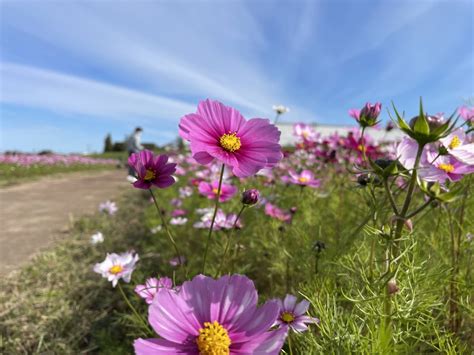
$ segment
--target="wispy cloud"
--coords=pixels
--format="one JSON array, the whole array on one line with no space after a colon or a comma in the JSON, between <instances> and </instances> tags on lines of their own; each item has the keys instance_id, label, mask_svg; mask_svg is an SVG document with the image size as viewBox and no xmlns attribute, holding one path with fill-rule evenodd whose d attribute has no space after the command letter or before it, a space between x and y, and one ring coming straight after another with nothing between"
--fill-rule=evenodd
<instances>
[{"instance_id":1,"label":"wispy cloud","mask_svg":"<svg viewBox=\"0 0 474 355\"><path fill-rule=\"evenodd\" d=\"M50 110L55 112L72 113L84 115L92 115L112 119L127 120L131 117L146 117L153 119L175 120L183 114L194 111L194 106L186 102L150 94L96 81L36 68L8 63L1 63L0 68L0 75L3 81L0 96L0 101L4 103L22 105Z\"/></svg>"}]
</instances>

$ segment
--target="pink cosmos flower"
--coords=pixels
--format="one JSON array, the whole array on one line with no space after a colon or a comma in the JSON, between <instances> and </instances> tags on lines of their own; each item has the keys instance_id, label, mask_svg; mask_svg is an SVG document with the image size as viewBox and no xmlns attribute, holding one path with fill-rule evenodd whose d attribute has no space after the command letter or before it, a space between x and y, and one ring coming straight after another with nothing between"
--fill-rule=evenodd
<instances>
[{"instance_id":1,"label":"pink cosmos flower","mask_svg":"<svg viewBox=\"0 0 474 355\"><path fill-rule=\"evenodd\" d=\"M278 318L274 324L283 327L287 327L291 328L294 332L303 332L308 329L307 324L319 324L319 319L311 317L306 315L309 307L309 303L307 300L303 300L297 304L297 297L287 294L283 301L282 300L278 300L280 308L280 313Z\"/></svg>"},{"instance_id":2,"label":"pink cosmos flower","mask_svg":"<svg viewBox=\"0 0 474 355\"><path fill-rule=\"evenodd\" d=\"M137 174L137 180L133 184L134 187L142 189L150 189L153 185L159 188L165 188L175 184L175 179L171 176L176 170L176 164L172 163L167 163L169 158L167 155L160 155L154 156L152 152L148 150L144 150L142 151L131 155L128 160L128 164L133 167Z\"/></svg>"},{"instance_id":3,"label":"pink cosmos flower","mask_svg":"<svg viewBox=\"0 0 474 355\"><path fill-rule=\"evenodd\" d=\"M201 195L206 196L208 199L215 200L218 192L218 188L219 182L215 181L211 183L204 182L200 182L198 189ZM230 200L237 192L237 187L228 184L222 183L221 190L219 198L219 202L224 202Z\"/></svg>"},{"instance_id":4,"label":"pink cosmos flower","mask_svg":"<svg viewBox=\"0 0 474 355\"><path fill-rule=\"evenodd\" d=\"M426 159L422 159L422 164L419 170L419 175L423 180L444 183L448 180L453 181L459 181L463 176L474 172L474 165L467 165L461 162L452 156L446 155L442 156L438 156L438 153L433 151L426 151Z\"/></svg>"},{"instance_id":5,"label":"pink cosmos flower","mask_svg":"<svg viewBox=\"0 0 474 355\"><path fill-rule=\"evenodd\" d=\"M220 209L217 210L214 226L214 230L229 229L233 228L237 215L232 213L227 215ZM194 226L195 228L204 229L209 229L212 222L213 211L214 210L210 209L204 213L200 221L195 223ZM239 229L242 228L242 224L240 218L237 222L235 227Z\"/></svg>"},{"instance_id":6,"label":"pink cosmos flower","mask_svg":"<svg viewBox=\"0 0 474 355\"><path fill-rule=\"evenodd\" d=\"M290 223L292 219L292 214L288 212L286 212L281 209L270 203L265 204L265 214L269 215L269 216L279 220L286 223Z\"/></svg>"},{"instance_id":7,"label":"pink cosmos flower","mask_svg":"<svg viewBox=\"0 0 474 355\"><path fill-rule=\"evenodd\" d=\"M123 279L126 283L130 282L132 273L134 271L136 262L139 260L138 254L134 254L133 250L120 254L113 253L111 254L108 253L105 260L101 263L97 263L93 268L94 272L101 274L105 278L112 282L114 288L117 284L119 279Z\"/></svg>"},{"instance_id":8,"label":"pink cosmos flower","mask_svg":"<svg viewBox=\"0 0 474 355\"><path fill-rule=\"evenodd\" d=\"M196 113L182 117L179 126L179 133L182 138L190 142L190 146L193 157L200 164L207 165L215 159L231 167L234 174L239 177L252 176L265 167L274 166L282 157L281 148L279 144L280 132L268 119L256 118L246 121L238 111L219 102L208 99L200 102Z\"/></svg>"},{"instance_id":9,"label":"pink cosmos flower","mask_svg":"<svg viewBox=\"0 0 474 355\"><path fill-rule=\"evenodd\" d=\"M447 136L439 140L446 149L447 149L448 153L454 157L458 160L466 164L470 165L474 165L474 143L469 142L464 132L461 128L454 131Z\"/></svg>"},{"instance_id":10,"label":"pink cosmos flower","mask_svg":"<svg viewBox=\"0 0 474 355\"><path fill-rule=\"evenodd\" d=\"M420 161L418 172L420 178L426 181L445 183L447 180L454 181L458 181L466 174L474 173L474 166L465 164L458 160L454 156L448 155L439 155L438 149L434 149L433 145L429 145L424 148ZM410 170L414 168L414 166L418 144L415 140L405 137L399 144L397 148L397 153L400 162L406 169Z\"/></svg>"},{"instance_id":11,"label":"pink cosmos flower","mask_svg":"<svg viewBox=\"0 0 474 355\"><path fill-rule=\"evenodd\" d=\"M183 203L181 199L177 198L174 198L170 200L171 205L172 205L176 207L180 207L182 204Z\"/></svg>"},{"instance_id":12,"label":"pink cosmos flower","mask_svg":"<svg viewBox=\"0 0 474 355\"><path fill-rule=\"evenodd\" d=\"M355 109L353 108L348 111L349 116L350 116L358 121L359 121L360 111L359 109Z\"/></svg>"},{"instance_id":13,"label":"pink cosmos flower","mask_svg":"<svg viewBox=\"0 0 474 355\"><path fill-rule=\"evenodd\" d=\"M276 330L270 330L279 315L279 307L277 301L269 301L257 308L258 294L252 281L243 275L226 275L216 280L200 274L191 280L183 283L178 293L165 288L159 289L153 302L149 308L149 323L160 337L152 339L138 339L133 343L137 355L168 354L279 354L287 335L287 329L283 327Z\"/></svg>"},{"instance_id":14,"label":"pink cosmos flower","mask_svg":"<svg viewBox=\"0 0 474 355\"><path fill-rule=\"evenodd\" d=\"M309 170L304 170L299 174L295 172L297 171L291 170L289 172L290 178L288 181L293 184L299 185L302 186L308 186L314 188L316 188L320 186L320 181L319 179L315 179L313 172Z\"/></svg>"},{"instance_id":15,"label":"pink cosmos flower","mask_svg":"<svg viewBox=\"0 0 474 355\"><path fill-rule=\"evenodd\" d=\"M169 264L174 267L180 266L181 264L185 264L187 260L186 259L184 256L178 256L180 257L175 257L169 260Z\"/></svg>"},{"instance_id":16,"label":"pink cosmos flower","mask_svg":"<svg viewBox=\"0 0 474 355\"><path fill-rule=\"evenodd\" d=\"M458 111L460 116L465 120L471 123L472 125L474 122L474 107L470 107L470 108L466 106L461 106Z\"/></svg>"},{"instance_id":17,"label":"pink cosmos flower","mask_svg":"<svg viewBox=\"0 0 474 355\"><path fill-rule=\"evenodd\" d=\"M171 216L174 217L178 217L185 216L188 212L186 210L180 209L176 209L172 211Z\"/></svg>"},{"instance_id":18,"label":"pink cosmos flower","mask_svg":"<svg viewBox=\"0 0 474 355\"><path fill-rule=\"evenodd\" d=\"M134 290L139 296L145 300L147 304L151 304L158 290L161 288L172 289L172 280L167 277L161 277L160 279L154 278L148 278L144 285L137 285Z\"/></svg>"},{"instance_id":19,"label":"pink cosmos flower","mask_svg":"<svg viewBox=\"0 0 474 355\"><path fill-rule=\"evenodd\" d=\"M318 134L317 134L312 126L302 123L298 123L293 126L294 135L308 141L314 141L318 138Z\"/></svg>"}]
</instances>

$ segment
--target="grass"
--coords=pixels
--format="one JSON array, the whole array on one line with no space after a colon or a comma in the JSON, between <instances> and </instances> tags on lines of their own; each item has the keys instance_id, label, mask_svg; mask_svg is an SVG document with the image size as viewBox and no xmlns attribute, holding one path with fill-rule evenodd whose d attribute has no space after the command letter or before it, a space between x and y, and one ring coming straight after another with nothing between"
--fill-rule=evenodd
<instances>
[{"instance_id":1,"label":"grass","mask_svg":"<svg viewBox=\"0 0 474 355\"><path fill-rule=\"evenodd\" d=\"M440 205L430 207L422 216L414 218L414 233L406 233L401 243L404 254L399 263L396 276L399 292L392 296L395 302L391 335L381 325L383 319L384 283L384 238L372 225L369 205L365 201L365 190L357 187L350 176L327 171L325 190L301 189L295 186L267 185L257 178L235 183L240 189L258 187L263 195L284 208L297 207L292 225L283 224L265 215L261 207L248 208L243 215L244 228L234 232L218 231L213 234L207 271L212 276L218 271L227 239L231 238L231 252L224 261L223 272L245 273L254 281L263 300L282 296L289 292L311 301L310 315L320 318L320 324L304 334L292 334L292 343L296 354L376 354L387 353L410 354L468 354L474 351L472 332L474 325L472 298L474 291L471 272L473 244L464 237L474 226L474 201L471 194L467 200L465 223L460 224L461 246L460 272L456 281L459 292L459 311L463 319L456 335L450 331L448 301L451 270L451 228L446 208ZM183 273L169 265L168 260L175 256L163 230L155 234L149 230L161 223L146 191L132 190L120 202L118 215L113 217L100 215L82 220L76 224L69 238L47 253L39 255L30 265L5 279L0 294L0 350L7 354L56 353L75 353L127 354L131 352L134 338L154 335L137 324L115 288L91 271L93 264L103 260L106 252L122 252L133 248L140 254L140 261L130 284L123 284L125 291L138 311L146 316L146 304L133 294L133 287L151 276L168 275L180 283L185 279ZM198 207L211 207L213 202L195 194L185 199L182 208L187 210L190 222L183 226L172 226L178 244L188 260L188 268L194 274L199 273L207 231L194 229L191 224L200 218L195 212ZM169 214L173 208L168 202L177 195L177 188L188 185L186 178L182 177L172 189L157 190L158 204ZM104 233L106 240L102 245L90 246L88 237L98 229ZM241 207L237 197L221 206L227 212L236 212ZM379 211L376 221L385 221L391 216L387 202ZM448 205L450 213L455 216L461 201ZM375 196L378 201L383 201L381 189L375 189ZM422 195L416 194L415 205L422 203ZM316 242L324 243L325 249L314 248ZM370 258L374 246L375 260L371 267Z\"/></svg>"}]
</instances>

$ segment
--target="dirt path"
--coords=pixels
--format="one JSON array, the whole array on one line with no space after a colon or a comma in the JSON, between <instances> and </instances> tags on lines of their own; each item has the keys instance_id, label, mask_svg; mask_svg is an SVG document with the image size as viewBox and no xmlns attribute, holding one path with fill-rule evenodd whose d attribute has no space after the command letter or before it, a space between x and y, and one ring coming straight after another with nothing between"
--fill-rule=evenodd
<instances>
[{"instance_id":1,"label":"dirt path","mask_svg":"<svg viewBox=\"0 0 474 355\"><path fill-rule=\"evenodd\" d=\"M87 214L95 213L100 202L118 197L129 185L125 178L127 173L121 169L112 171L72 173L54 177L47 177L36 181L0 189L0 274L4 274L24 263L42 248L49 246L57 236L69 229L71 219Z\"/></svg>"}]
</instances>

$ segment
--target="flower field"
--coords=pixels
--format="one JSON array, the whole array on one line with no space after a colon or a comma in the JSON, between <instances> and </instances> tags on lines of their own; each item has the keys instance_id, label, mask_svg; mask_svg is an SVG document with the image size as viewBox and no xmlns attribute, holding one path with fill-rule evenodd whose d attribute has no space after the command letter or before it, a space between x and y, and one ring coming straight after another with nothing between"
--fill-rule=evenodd
<instances>
[{"instance_id":1,"label":"flower field","mask_svg":"<svg viewBox=\"0 0 474 355\"><path fill-rule=\"evenodd\" d=\"M27 180L35 177L65 172L103 169L115 167L119 163L117 159L94 158L85 156L73 155L47 154L42 155L36 154L0 154L0 184L5 185Z\"/></svg>"},{"instance_id":2,"label":"flower field","mask_svg":"<svg viewBox=\"0 0 474 355\"><path fill-rule=\"evenodd\" d=\"M463 107L450 117L426 114L420 102L420 113L411 120L401 116L395 107L390 108L394 123L406 134L401 142L375 142L364 131L378 124L381 104L366 104L362 109L349 111L359 126L347 135L320 136L309 125L297 124L293 130L298 142L293 147L280 147L278 128L266 119L244 119L238 111L213 100L201 101L196 112L180 118L180 136L189 143L189 150L158 155L146 150L131 156L129 162L136 172L136 180L120 201L106 201L97 208L100 212L77 223L70 239L38 257L29 266L8 277L0 293L0 349L8 353L217 354L375 354L386 353L413 354L468 354L474 351L472 295L474 291L471 269L473 246L474 203L471 186L474 169L474 145L472 141L473 110ZM278 107L277 118L287 109Z\"/></svg>"}]
</instances>

